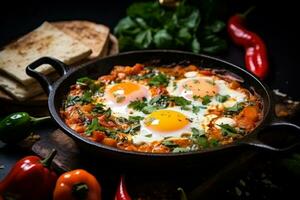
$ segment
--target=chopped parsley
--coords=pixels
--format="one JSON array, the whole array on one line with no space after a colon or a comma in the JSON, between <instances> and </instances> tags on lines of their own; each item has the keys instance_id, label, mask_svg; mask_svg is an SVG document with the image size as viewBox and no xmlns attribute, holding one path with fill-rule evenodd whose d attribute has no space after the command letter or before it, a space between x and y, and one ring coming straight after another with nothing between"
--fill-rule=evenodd
<instances>
[{"instance_id":1,"label":"chopped parsley","mask_svg":"<svg viewBox=\"0 0 300 200\"><path fill-rule=\"evenodd\" d=\"M148 83L151 86L167 86L169 83L169 78L165 75L166 74L160 73L156 75L151 78Z\"/></svg>"},{"instance_id":2,"label":"chopped parsley","mask_svg":"<svg viewBox=\"0 0 300 200\"><path fill-rule=\"evenodd\" d=\"M200 112L200 109L204 109L207 107L201 106L197 106L193 105L192 108L192 112L196 114Z\"/></svg>"},{"instance_id":3,"label":"chopped parsley","mask_svg":"<svg viewBox=\"0 0 300 200\"><path fill-rule=\"evenodd\" d=\"M76 103L80 103L81 102L81 98L78 96L68 96L66 101L64 102L64 106L65 108L75 105Z\"/></svg>"},{"instance_id":4,"label":"chopped parsley","mask_svg":"<svg viewBox=\"0 0 300 200\"><path fill-rule=\"evenodd\" d=\"M237 134L237 130L228 124L220 124L222 125L218 125L221 129L222 135L225 136L231 136Z\"/></svg>"},{"instance_id":5,"label":"chopped parsley","mask_svg":"<svg viewBox=\"0 0 300 200\"><path fill-rule=\"evenodd\" d=\"M185 99L185 98L177 96L173 96L169 98L171 99L170 100L174 102L177 106L182 106L180 107L184 110L188 110L190 109L186 106L191 105L191 101Z\"/></svg>"},{"instance_id":6,"label":"chopped parsley","mask_svg":"<svg viewBox=\"0 0 300 200\"><path fill-rule=\"evenodd\" d=\"M228 95L216 95L216 99L217 101L222 103L226 101L227 101L230 96Z\"/></svg>"},{"instance_id":7,"label":"chopped parsley","mask_svg":"<svg viewBox=\"0 0 300 200\"><path fill-rule=\"evenodd\" d=\"M130 102L130 105L129 103L128 107L138 111L142 111L142 110L146 105L147 107L146 98L141 99L143 100L137 100Z\"/></svg>"},{"instance_id":8,"label":"chopped parsley","mask_svg":"<svg viewBox=\"0 0 300 200\"><path fill-rule=\"evenodd\" d=\"M92 132L95 131L106 131L106 129L100 125L97 118L94 118L91 123L87 126L87 131L86 129L85 133L87 136L91 136Z\"/></svg>"},{"instance_id":9,"label":"chopped parsley","mask_svg":"<svg viewBox=\"0 0 300 200\"><path fill-rule=\"evenodd\" d=\"M233 106L225 109L225 114L231 115L232 114L239 113L244 107L243 103L237 103Z\"/></svg>"},{"instance_id":10,"label":"chopped parsley","mask_svg":"<svg viewBox=\"0 0 300 200\"><path fill-rule=\"evenodd\" d=\"M206 134L205 133L203 130L202 130L192 127L191 130L193 134L193 137L198 137Z\"/></svg>"},{"instance_id":11,"label":"chopped parsley","mask_svg":"<svg viewBox=\"0 0 300 200\"><path fill-rule=\"evenodd\" d=\"M207 95L203 97L202 100L202 104L205 105L209 104L211 101L211 97Z\"/></svg>"},{"instance_id":12,"label":"chopped parsley","mask_svg":"<svg viewBox=\"0 0 300 200\"><path fill-rule=\"evenodd\" d=\"M164 140L162 143L163 145L170 148L174 148L178 147L178 144L177 144L172 141L168 140Z\"/></svg>"}]
</instances>

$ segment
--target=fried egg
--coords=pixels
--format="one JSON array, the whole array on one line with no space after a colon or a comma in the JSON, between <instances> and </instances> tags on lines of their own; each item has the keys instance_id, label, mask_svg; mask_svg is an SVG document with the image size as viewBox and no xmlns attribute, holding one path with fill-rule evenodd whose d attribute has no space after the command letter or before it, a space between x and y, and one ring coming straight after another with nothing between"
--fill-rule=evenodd
<instances>
[{"instance_id":1,"label":"fried egg","mask_svg":"<svg viewBox=\"0 0 300 200\"><path fill-rule=\"evenodd\" d=\"M133 136L133 143L137 144L148 143L155 141L160 141L166 138L174 137L175 138L180 138L184 134L192 134L191 128L202 129L200 125L204 114L204 111L196 114L189 111L182 110L180 107L172 107L165 109L157 110L146 116L142 122L141 120L141 128L139 134Z\"/></svg>"},{"instance_id":2,"label":"fried egg","mask_svg":"<svg viewBox=\"0 0 300 200\"><path fill-rule=\"evenodd\" d=\"M172 79L169 84L167 88L170 95L184 97L184 98L193 102L193 104L198 104L202 101L203 97L207 96L211 97L210 101L207 106L213 105L211 106L221 105L225 107L231 107L240 102L244 102L246 99L246 95L239 91L234 90L229 87L229 83L223 80L220 80L215 77L202 75L195 71L192 71L185 73L185 78L178 81ZM221 103L216 100L216 95L221 95L230 97L226 101Z\"/></svg>"},{"instance_id":3,"label":"fried egg","mask_svg":"<svg viewBox=\"0 0 300 200\"><path fill-rule=\"evenodd\" d=\"M148 98L150 97L149 89L145 86L137 83L131 82L120 82L122 83L118 83L111 85L107 86L104 93L104 101L107 106L111 108L112 112L116 114L121 114L124 118L128 113L128 105L131 102L139 99Z\"/></svg>"}]
</instances>

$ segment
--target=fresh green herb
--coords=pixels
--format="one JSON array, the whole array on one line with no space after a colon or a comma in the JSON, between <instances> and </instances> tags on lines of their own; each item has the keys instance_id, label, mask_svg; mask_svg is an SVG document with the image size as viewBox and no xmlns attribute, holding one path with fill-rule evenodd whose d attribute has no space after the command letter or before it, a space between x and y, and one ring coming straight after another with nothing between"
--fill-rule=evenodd
<instances>
[{"instance_id":1,"label":"fresh green herb","mask_svg":"<svg viewBox=\"0 0 300 200\"><path fill-rule=\"evenodd\" d=\"M193 100L196 101L200 99L200 96L194 95L193 96Z\"/></svg>"},{"instance_id":2,"label":"fresh green herb","mask_svg":"<svg viewBox=\"0 0 300 200\"><path fill-rule=\"evenodd\" d=\"M209 143L206 137L202 136L203 137L197 137L196 140L199 146L203 147L201 148L205 148L209 147Z\"/></svg>"},{"instance_id":3,"label":"fresh green herb","mask_svg":"<svg viewBox=\"0 0 300 200\"><path fill-rule=\"evenodd\" d=\"M103 114L107 117L105 118L109 118L111 116L112 112L111 108L107 108L109 109L105 110Z\"/></svg>"},{"instance_id":4,"label":"fresh green herb","mask_svg":"<svg viewBox=\"0 0 300 200\"><path fill-rule=\"evenodd\" d=\"M175 143L169 140L164 140L162 143L163 145L169 147L170 148L174 148L178 147L178 144Z\"/></svg>"},{"instance_id":5,"label":"fresh green herb","mask_svg":"<svg viewBox=\"0 0 300 200\"><path fill-rule=\"evenodd\" d=\"M176 147L175 147L172 152L174 153L178 153L189 152L190 150L190 148Z\"/></svg>"},{"instance_id":6,"label":"fresh green herb","mask_svg":"<svg viewBox=\"0 0 300 200\"><path fill-rule=\"evenodd\" d=\"M221 129L222 135L225 136L231 136L237 134L237 130L228 124L220 124L222 125L218 125Z\"/></svg>"},{"instance_id":7,"label":"fresh green herb","mask_svg":"<svg viewBox=\"0 0 300 200\"><path fill-rule=\"evenodd\" d=\"M81 85L86 86L90 89L92 93L94 93L98 91L99 91L99 90L101 86L100 84L95 84L95 80L91 79L88 77L83 77L81 78L80 78L76 80L76 84L77 84Z\"/></svg>"},{"instance_id":8,"label":"fresh green herb","mask_svg":"<svg viewBox=\"0 0 300 200\"><path fill-rule=\"evenodd\" d=\"M136 124L134 124L130 126L125 130L122 132L127 133L133 133L137 131L140 127L140 124L134 123Z\"/></svg>"},{"instance_id":9,"label":"fresh green herb","mask_svg":"<svg viewBox=\"0 0 300 200\"><path fill-rule=\"evenodd\" d=\"M128 118L129 122L134 123L138 123L145 118L142 117L140 116L129 116L129 120Z\"/></svg>"},{"instance_id":10,"label":"fresh green herb","mask_svg":"<svg viewBox=\"0 0 300 200\"><path fill-rule=\"evenodd\" d=\"M92 132L95 131L106 131L106 129L100 125L97 118L94 118L91 123L87 126L87 131L86 129L85 133L87 136L91 136Z\"/></svg>"},{"instance_id":11,"label":"fresh green herb","mask_svg":"<svg viewBox=\"0 0 300 200\"><path fill-rule=\"evenodd\" d=\"M154 106L148 105L150 106L145 106L142 110L143 113L148 114L152 113L153 112L159 108Z\"/></svg>"},{"instance_id":12,"label":"fresh green herb","mask_svg":"<svg viewBox=\"0 0 300 200\"><path fill-rule=\"evenodd\" d=\"M196 114L200 112L200 109L204 109L207 107L201 106L197 106L193 105L192 108L192 112Z\"/></svg>"},{"instance_id":13,"label":"fresh green herb","mask_svg":"<svg viewBox=\"0 0 300 200\"><path fill-rule=\"evenodd\" d=\"M159 73L159 74L155 76L150 79L148 84L151 86L167 86L169 83L169 78L165 75L161 73Z\"/></svg>"},{"instance_id":14,"label":"fresh green herb","mask_svg":"<svg viewBox=\"0 0 300 200\"><path fill-rule=\"evenodd\" d=\"M191 130L193 134L193 137L199 137L206 134L205 133L203 130L202 130L192 127Z\"/></svg>"},{"instance_id":15,"label":"fresh green herb","mask_svg":"<svg viewBox=\"0 0 300 200\"><path fill-rule=\"evenodd\" d=\"M65 100L64 106L65 108L75 105L77 103L81 103L81 98L78 96L68 96L66 102Z\"/></svg>"},{"instance_id":16,"label":"fresh green herb","mask_svg":"<svg viewBox=\"0 0 300 200\"><path fill-rule=\"evenodd\" d=\"M174 102L177 106L182 106L180 107L184 110L188 110L190 109L186 106L191 105L191 101L185 99L185 98L177 96L173 96L169 98L171 99L170 100Z\"/></svg>"},{"instance_id":17,"label":"fresh green herb","mask_svg":"<svg viewBox=\"0 0 300 200\"><path fill-rule=\"evenodd\" d=\"M219 141L216 139L210 139L209 142L210 146L215 147L219 145Z\"/></svg>"},{"instance_id":18,"label":"fresh green herb","mask_svg":"<svg viewBox=\"0 0 300 200\"><path fill-rule=\"evenodd\" d=\"M142 110L146 105L147 107L146 99L144 98L141 100L137 100L130 102L130 105L129 103L128 107L138 111L142 111Z\"/></svg>"},{"instance_id":19,"label":"fresh green herb","mask_svg":"<svg viewBox=\"0 0 300 200\"><path fill-rule=\"evenodd\" d=\"M120 20L114 30L115 33L118 38L121 51L125 51L139 49L151 49L155 48L166 49L179 49L191 51L197 53L201 52L212 53L218 53L227 49L227 44L224 38L225 23L217 19L216 17L218 13L211 12L216 8L211 4L216 4L216 0L202 0L199 7L199 5L192 6L187 4L191 1L180 1L179 5L175 8L167 8L160 5L158 1L152 2L137 2L128 7L127 12L127 17Z\"/></svg>"},{"instance_id":20,"label":"fresh green herb","mask_svg":"<svg viewBox=\"0 0 300 200\"><path fill-rule=\"evenodd\" d=\"M216 99L217 101L222 103L226 101L227 101L230 96L228 95L216 95Z\"/></svg>"},{"instance_id":21,"label":"fresh green herb","mask_svg":"<svg viewBox=\"0 0 300 200\"><path fill-rule=\"evenodd\" d=\"M202 104L205 105L209 104L211 101L211 97L207 95L203 97L202 100Z\"/></svg>"},{"instance_id":22,"label":"fresh green herb","mask_svg":"<svg viewBox=\"0 0 300 200\"><path fill-rule=\"evenodd\" d=\"M91 83L92 82L94 82L94 80L93 80L88 77L84 77L80 78L76 80L76 84L83 85L87 85Z\"/></svg>"},{"instance_id":23,"label":"fresh green herb","mask_svg":"<svg viewBox=\"0 0 300 200\"><path fill-rule=\"evenodd\" d=\"M237 103L233 106L225 109L225 114L229 114L228 115L239 113L244 107L243 103Z\"/></svg>"},{"instance_id":24,"label":"fresh green herb","mask_svg":"<svg viewBox=\"0 0 300 200\"><path fill-rule=\"evenodd\" d=\"M91 103L92 99L92 92L91 92L87 90L85 91L84 92L81 97L81 100L82 104L87 103Z\"/></svg>"},{"instance_id":25,"label":"fresh green herb","mask_svg":"<svg viewBox=\"0 0 300 200\"><path fill-rule=\"evenodd\" d=\"M157 96L156 96L149 101L149 104L152 106L154 106L158 108L159 109L166 108L168 106L169 102L169 97L164 95L159 95Z\"/></svg>"},{"instance_id":26,"label":"fresh green herb","mask_svg":"<svg viewBox=\"0 0 300 200\"><path fill-rule=\"evenodd\" d=\"M98 103L97 103L92 110L92 113L96 114L100 114L104 112L105 110L104 106L105 108L105 105L104 104Z\"/></svg>"},{"instance_id":27,"label":"fresh green herb","mask_svg":"<svg viewBox=\"0 0 300 200\"><path fill-rule=\"evenodd\" d=\"M98 103L97 103L92 110L92 113L93 115L104 114L108 119L111 115L111 108L105 109L105 108L104 104Z\"/></svg>"},{"instance_id":28,"label":"fresh green herb","mask_svg":"<svg viewBox=\"0 0 300 200\"><path fill-rule=\"evenodd\" d=\"M152 136L152 134L149 134L145 135L145 137L151 138Z\"/></svg>"}]
</instances>

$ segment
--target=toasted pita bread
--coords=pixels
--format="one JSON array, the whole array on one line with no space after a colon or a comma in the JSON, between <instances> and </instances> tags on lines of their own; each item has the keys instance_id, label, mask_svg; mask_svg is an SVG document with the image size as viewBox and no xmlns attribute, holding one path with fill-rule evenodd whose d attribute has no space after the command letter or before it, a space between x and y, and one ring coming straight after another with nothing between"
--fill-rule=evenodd
<instances>
[{"instance_id":1,"label":"toasted pita bread","mask_svg":"<svg viewBox=\"0 0 300 200\"><path fill-rule=\"evenodd\" d=\"M108 51L109 35L110 31L109 28L103 25L97 24L91 22L85 21L64 21L60 22L57 22L51 23L55 26L69 35L81 42L85 45L92 49L92 54L88 57L91 59L107 55Z\"/></svg>"},{"instance_id":2,"label":"toasted pita bread","mask_svg":"<svg viewBox=\"0 0 300 200\"><path fill-rule=\"evenodd\" d=\"M91 54L91 49L81 43L49 23L45 21L42 25L33 31L14 42L5 47L0 53L0 70L12 77L20 83L26 86L28 86L34 82L34 79L28 76L25 71L26 66L42 56L48 56L56 58L62 61L67 64L71 64L83 59L87 57ZM54 70L53 68L47 65L42 65L44 66L39 67L37 71L47 74Z\"/></svg>"},{"instance_id":3,"label":"toasted pita bread","mask_svg":"<svg viewBox=\"0 0 300 200\"><path fill-rule=\"evenodd\" d=\"M6 91L9 95L13 97L19 101L23 101L27 99L42 93L43 90L42 89L40 85L36 82L30 85L30 87L26 87L23 85L8 77L1 74L0 75L0 88L1 88Z\"/></svg>"},{"instance_id":4,"label":"toasted pita bread","mask_svg":"<svg viewBox=\"0 0 300 200\"><path fill-rule=\"evenodd\" d=\"M119 52L118 40L117 39L114 35L110 34L110 42L108 55L112 55L120 53Z\"/></svg>"}]
</instances>

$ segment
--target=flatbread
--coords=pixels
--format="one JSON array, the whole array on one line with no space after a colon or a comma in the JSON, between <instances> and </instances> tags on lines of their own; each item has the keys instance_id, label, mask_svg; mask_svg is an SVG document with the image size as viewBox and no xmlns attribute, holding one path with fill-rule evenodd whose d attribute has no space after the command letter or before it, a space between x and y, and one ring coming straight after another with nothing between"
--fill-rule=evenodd
<instances>
[{"instance_id":1,"label":"flatbread","mask_svg":"<svg viewBox=\"0 0 300 200\"><path fill-rule=\"evenodd\" d=\"M1 74L0 75L0 87L4 90L11 96L13 97L19 101L23 101L27 99L35 96L42 93L43 90L42 89L39 83L35 82L28 87L25 86L8 77Z\"/></svg>"},{"instance_id":2,"label":"flatbread","mask_svg":"<svg viewBox=\"0 0 300 200\"><path fill-rule=\"evenodd\" d=\"M107 55L108 51L109 35L110 31L109 28L103 25L87 21L64 21L60 22L57 22L51 23L55 26L69 35L81 42L85 45L92 49L92 54L88 57L91 59L98 57L101 57Z\"/></svg>"},{"instance_id":3,"label":"flatbread","mask_svg":"<svg viewBox=\"0 0 300 200\"><path fill-rule=\"evenodd\" d=\"M48 56L56 58L62 61L67 64L71 64L83 59L87 57L91 54L91 49L73 38L49 23L45 21L42 25L33 31L14 42L6 46L0 53L0 70L12 77L20 83L26 86L28 86L34 82L34 79L28 76L25 71L26 66L42 56ZM39 67L37 71L47 74L53 71L53 68L47 65L42 65L44 66Z\"/></svg>"},{"instance_id":4,"label":"flatbread","mask_svg":"<svg viewBox=\"0 0 300 200\"><path fill-rule=\"evenodd\" d=\"M110 46L109 50L108 55L114 55L119 53L119 49L118 40L114 35L110 34L110 43L109 47Z\"/></svg>"}]
</instances>

